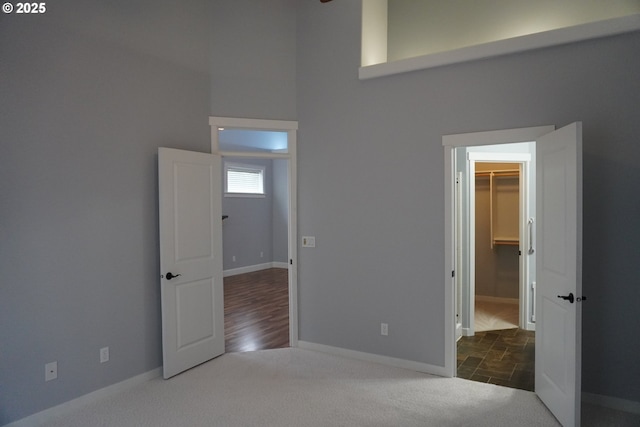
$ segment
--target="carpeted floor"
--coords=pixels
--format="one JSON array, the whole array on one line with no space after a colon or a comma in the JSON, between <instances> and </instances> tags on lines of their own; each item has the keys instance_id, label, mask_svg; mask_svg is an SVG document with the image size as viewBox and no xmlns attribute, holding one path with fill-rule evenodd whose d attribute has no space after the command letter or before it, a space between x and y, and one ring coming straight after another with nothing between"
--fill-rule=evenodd
<instances>
[{"instance_id":1,"label":"carpeted floor","mask_svg":"<svg viewBox=\"0 0 640 427\"><path fill-rule=\"evenodd\" d=\"M441 378L411 371L304 350L292 348L227 354L166 381L158 378L86 406L81 409L45 422L45 427L102 426L191 426L445 426L558 426L556 420L533 393L454 378Z\"/></svg>"}]
</instances>

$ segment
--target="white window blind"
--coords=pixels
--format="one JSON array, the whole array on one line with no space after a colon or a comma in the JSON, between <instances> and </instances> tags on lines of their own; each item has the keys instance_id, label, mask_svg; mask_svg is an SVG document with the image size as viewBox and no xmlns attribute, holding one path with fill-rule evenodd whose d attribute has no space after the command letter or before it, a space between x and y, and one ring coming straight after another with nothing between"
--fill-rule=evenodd
<instances>
[{"instance_id":1,"label":"white window blind","mask_svg":"<svg viewBox=\"0 0 640 427\"><path fill-rule=\"evenodd\" d=\"M264 195L264 167L255 165L246 165L227 163L225 165L225 192L228 193L243 194Z\"/></svg>"}]
</instances>

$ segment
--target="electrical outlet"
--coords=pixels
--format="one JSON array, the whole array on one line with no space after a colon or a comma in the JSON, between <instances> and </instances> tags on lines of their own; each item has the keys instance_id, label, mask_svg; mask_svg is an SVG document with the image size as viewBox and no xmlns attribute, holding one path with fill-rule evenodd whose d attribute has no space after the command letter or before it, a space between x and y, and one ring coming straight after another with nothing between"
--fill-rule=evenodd
<instances>
[{"instance_id":1,"label":"electrical outlet","mask_svg":"<svg viewBox=\"0 0 640 427\"><path fill-rule=\"evenodd\" d=\"M235 262L236 262L236 256L234 256L236 255L232 256L232 261Z\"/></svg>"},{"instance_id":2,"label":"electrical outlet","mask_svg":"<svg viewBox=\"0 0 640 427\"><path fill-rule=\"evenodd\" d=\"M388 335L388 324L386 323L381 323L381 335L386 336Z\"/></svg>"},{"instance_id":3,"label":"electrical outlet","mask_svg":"<svg viewBox=\"0 0 640 427\"><path fill-rule=\"evenodd\" d=\"M109 361L109 347L105 347L100 349L100 363L104 363Z\"/></svg>"},{"instance_id":4,"label":"electrical outlet","mask_svg":"<svg viewBox=\"0 0 640 427\"><path fill-rule=\"evenodd\" d=\"M56 361L45 364L45 382L53 380L57 378L57 361Z\"/></svg>"},{"instance_id":5,"label":"electrical outlet","mask_svg":"<svg viewBox=\"0 0 640 427\"><path fill-rule=\"evenodd\" d=\"M264 256L264 254L261 250L260 254L260 258L263 258Z\"/></svg>"}]
</instances>

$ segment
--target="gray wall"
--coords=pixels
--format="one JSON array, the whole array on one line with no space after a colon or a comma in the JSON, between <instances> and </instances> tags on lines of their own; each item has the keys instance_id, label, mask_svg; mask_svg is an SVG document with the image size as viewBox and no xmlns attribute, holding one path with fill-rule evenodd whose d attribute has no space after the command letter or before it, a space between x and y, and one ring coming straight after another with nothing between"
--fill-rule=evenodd
<instances>
[{"instance_id":1,"label":"gray wall","mask_svg":"<svg viewBox=\"0 0 640 427\"><path fill-rule=\"evenodd\" d=\"M287 262L288 252L288 183L287 160L279 159L271 160L243 158L229 158L225 157L223 161L235 163L261 165L265 167L265 198L241 197L223 197L222 206L223 214L230 216L223 221L223 269L227 270L273 262Z\"/></svg>"},{"instance_id":2,"label":"gray wall","mask_svg":"<svg viewBox=\"0 0 640 427\"><path fill-rule=\"evenodd\" d=\"M289 1L228 0L215 2L192 0L177 3L171 0L90 2L62 0L51 3L43 16L0 15L0 269L4 272L0 284L0 423L1 425L161 366L157 195L157 147L164 146L210 152L208 115L295 119L295 4ZM44 363L58 360L59 378L44 383ZM99 364L99 348L110 346L111 361Z\"/></svg>"},{"instance_id":3,"label":"gray wall","mask_svg":"<svg viewBox=\"0 0 640 427\"><path fill-rule=\"evenodd\" d=\"M206 1L177 4L167 1L130 4L126 2L65 2L48 3L49 10L42 16L3 15L0 24L0 119L2 153L0 160L0 269L3 273L0 288L0 425L161 366L157 192L157 147L164 146L209 152L209 75L207 62L209 13ZM44 383L44 363L58 361L58 380ZM99 364L99 348L109 345L111 361Z\"/></svg>"},{"instance_id":4,"label":"gray wall","mask_svg":"<svg viewBox=\"0 0 640 427\"><path fill-rule=\"evenodd\" d=\"M223 221L223 269L227 270L271 262L273 258L273 187L272 183L273 169L271 160L238 158L226 158L222 161L227 162L265 166L265 178L264 183L265 197L223 197L222 204L223 214L230 216Z\"/></svg>"},{"instance_id":5,"label":"gray wall","mask_svg":"<svg viewBox=\"0 0 640 427\"><path fill-rule=\"evenodd\" d=\"M296 0L215 0L212 28L214 33L212 61L216 62L212 70L211 109L213 115L233 117L294 120L296 116L296 37Z\"/></svg>"},{"instance_id":6,"label":"gray wall","mask_svg":"<svg viewBox=\"0 0 640 427\"><path fill-rule=\"evenodd\" d=\"M632 261L638 257L640 199L629 196L640 181L640 170L634 161L640 156L638 109L640 102L639 58L640 32L491 59L364 81L357 80L360 51L360 2L333 2L326 4L299 1L298 39L299 199L299 235L316 235L317 248L300 248L298 273L299 291L300 339L308 341L439 365L444 365L444 259L443 156L441 135L552 124L562 126L580 119L584 125L584 294L590 298L584 307L583 334L583 391L640 401L640 368L634 360L640 344L630 339L640 328L640 317L631 315L640 296L637 265ZM389 337L380 337L380 321L389 323Z\"/></svg>"},{"instance_id":7,"label":"gray wall","mask_svg":"<svg viewBox=\"0 0 640 427\"><path fill-rule=\"evenodd\" d=\"M317 248L300 248L299 280L300 339L440 365L444 359L443 290L443 134L584 121L584 293L590 297L584 311L583 390L640 402L639 367L635 362L640 318L631 314L640 296L637 278L640 200L630 196L640 181L637 108L640 103L638 33L361 82L356 78L360 55L360 1L343 2L235 0L216 1L215 10L207 11L207 1L161 1L92 3L60 0L43 16L0 15L0 267L3 274L0 290L0 425L152 369L161 365L158 271L156 153L159 145L209 152L207 115L299 119L299 235L317 235ZM59 364L59 379L44 384L43 365L55 359ZM98 348L111 347L111 362L98 364ZM389 337L379 336L379 322L389 322ZM211 51L207 46L209 28L215 32Z\"/></svg>"}]
</instances>

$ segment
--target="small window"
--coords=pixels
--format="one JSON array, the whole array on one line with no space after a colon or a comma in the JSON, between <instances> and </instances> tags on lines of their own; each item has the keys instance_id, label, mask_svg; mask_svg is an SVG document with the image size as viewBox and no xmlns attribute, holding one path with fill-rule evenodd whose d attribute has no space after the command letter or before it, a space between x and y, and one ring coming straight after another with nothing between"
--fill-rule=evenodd
<instances>
[{"instance_id":1,"label":"small window","mask_svg":"<svg viewBox=\"0 0 640 427\"><path fill-rule=\"evenodd\" d=\"M265 166L230 163L225 163L225 196L252 197L265 197L264 184Z\"/></svg>"}]
</instances>

